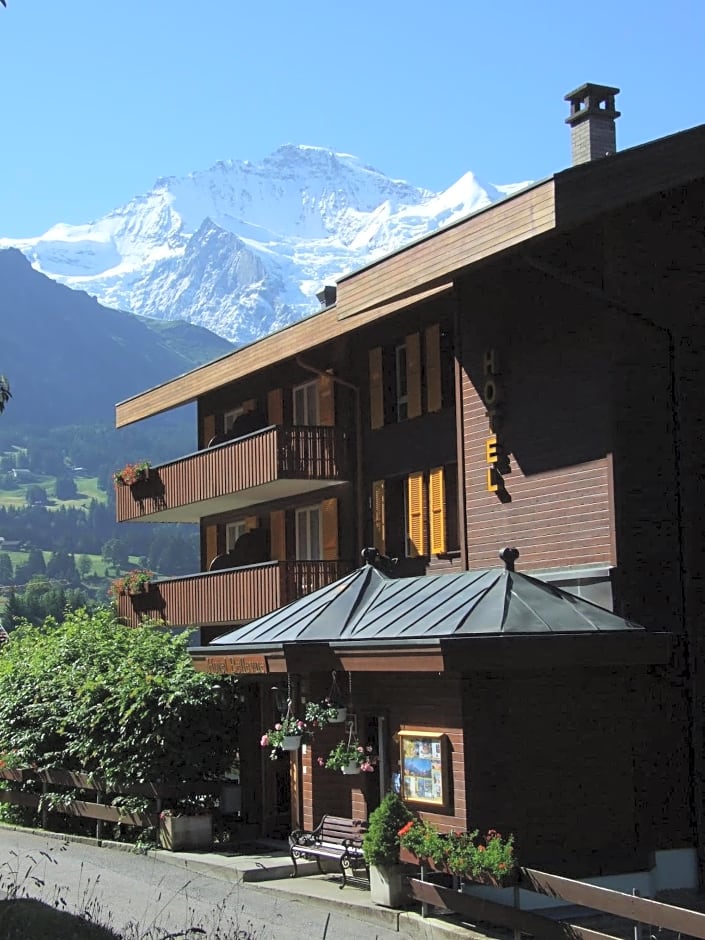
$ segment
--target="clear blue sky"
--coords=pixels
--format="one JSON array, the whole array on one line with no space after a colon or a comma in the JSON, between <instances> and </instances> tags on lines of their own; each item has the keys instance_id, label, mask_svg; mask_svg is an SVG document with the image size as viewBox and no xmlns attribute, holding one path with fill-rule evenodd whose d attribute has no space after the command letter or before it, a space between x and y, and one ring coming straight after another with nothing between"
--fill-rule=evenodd
<instances>
[{"instance_id":1,"label":"clear blue sky","mask_svg":"<svg viewBox=\"0 0 705 940\"><path fill-rule=\"evenodd\" d=\"M648 3L631 0L593 0L589 3L452 0L359 0L355 3L313 0L9 0L7 9L0 8L0 73L2 84L2 155L0 165L0 236L35 236L56 222L88 222L150 188L158 176L181 175L228 158L258 160L283 143L314 144L353 154L391 176L440 191L470 169L485 181L504 183L544 177L570 162L565 93L588 80L620 87L619 149L705 122L705 1L694 0Z\"/></svg>"}]
</instances>

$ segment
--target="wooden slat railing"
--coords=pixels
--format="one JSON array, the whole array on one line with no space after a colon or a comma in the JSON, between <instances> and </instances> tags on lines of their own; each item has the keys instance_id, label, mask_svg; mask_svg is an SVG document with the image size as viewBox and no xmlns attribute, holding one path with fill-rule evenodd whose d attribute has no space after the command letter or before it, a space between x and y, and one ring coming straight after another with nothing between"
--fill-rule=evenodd
<instances>
[{"instance_id":1,"label":"wooden slat railing","mask_svg":"<svg viewBox=\"0 0 705 940\"><path fill-rule=\"evenodd\" d=\"M152 468L147 478L130 486L116 486L116 515L118 521L126 521L206 502L247 490L256 494L257 488L284 479L343 481L350 479L350 468L346 434L339 428L299 426L290 428L272 426L240 438L211 447Z\"/></svg>"},{"instance_id":2,"label":"wooden slat railing","mask_svg":"<svg viewBox=\"0 0 705 940\"><path fill-rule=\"evenodd\" d=\"M333 561L275 561L249 566L155 581L149 593L133 596L121 595L117 602L118 615L130 625L135 626L146 618L157 619L174 626L202 626L249 622L296 599L331 583L352 570L352 562L337 560Z\"/></svg>"}]
</instances>

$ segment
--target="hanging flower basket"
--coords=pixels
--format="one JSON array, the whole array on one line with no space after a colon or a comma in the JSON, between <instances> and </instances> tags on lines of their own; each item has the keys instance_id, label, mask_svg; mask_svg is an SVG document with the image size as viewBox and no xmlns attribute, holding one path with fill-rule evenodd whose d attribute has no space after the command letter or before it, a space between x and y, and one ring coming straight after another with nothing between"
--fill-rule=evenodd
<instances>
[{"instance_id":1,"label":"hanging flower basket","mask_svg":"<svg viewBox=\"0 0 705 940\"><path fill-rule=\"evenodd\" d=\"M329 753L327 758L320 757L316 760L320 766L330 770L339 770L346 774L352 774L362 772L373 772L378 762L378 757L371 744L362 745L353 734L353 725L350 721L347 738L339 741Z\"/></svg>"},{"instance_id":2,"label":"hanging flower basket","mask_svg":"<svg viewBox=\"0 0 705 940\"><path fill-rule=\"evenodd\" d=\"M261 747L271 747L270 760L278 760L284 751L297 751L301 745L304 735L308 733L308 728L305 722L293 715L292 703L289 699L287 712L273 728L268 730L261 736L260 743Z\"/></svg>"},{"instance_id":3,"label":"hanging flower basket","mask_svg":"<svg viewBox=\"0 0 705 940\"><path fill-rule=\"evenodd\" d=\"M343 775L356 775L361 773L361 767L356 760L350 761L350 763L340 769Z\"/></svg>"},{"instance_id":4,"label":"hanging flower basket","mask_svg":"<svg viewBox=\"0 0 705 940\"><path fill-rule=\"evenodd\" d=\"M335 724L345 723L347 716L347 707L338 707L335 717L331 719L330 723Z\"/></svg>"},{"instance_id":5,"label":"hanging flower basket","mask_svg":"<svg viewBox=\"0 0 705 940\"><path fill-rule=\"evenodd\" d=\"M285 751L295 751L300 748L302 741L302 735L284 735L281 742L281 748Z\"/></svg>"}]
</instances>

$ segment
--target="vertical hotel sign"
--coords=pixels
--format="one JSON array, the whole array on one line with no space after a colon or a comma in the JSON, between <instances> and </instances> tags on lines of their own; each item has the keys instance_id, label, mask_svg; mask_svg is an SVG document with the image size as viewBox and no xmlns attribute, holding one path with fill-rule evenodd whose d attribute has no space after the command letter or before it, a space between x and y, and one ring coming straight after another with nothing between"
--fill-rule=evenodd
<instances>
[{"instance_id":1,"label":"vertical hotel sign","mask_svg":"<svg viewBox=\"0 0 705 940\"><path fill-rule=\"evenodd\" d=\"M483 397L486 408L490 434L485 440L486 476L486 491L502 494L506 492L502 473L510 472L508 460L504 455L500 437L501 433L501 407L503 392L497 352L493 347L485 351L483 361Z\"/></svg>"}]
</instances>

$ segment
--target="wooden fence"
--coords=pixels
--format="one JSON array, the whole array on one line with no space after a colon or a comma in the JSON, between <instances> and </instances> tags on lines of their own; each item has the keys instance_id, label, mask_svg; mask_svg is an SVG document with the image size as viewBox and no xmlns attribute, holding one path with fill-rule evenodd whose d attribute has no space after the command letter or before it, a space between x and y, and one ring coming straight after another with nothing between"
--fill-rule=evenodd
<instances>
[{"instance_id":1,"label":"wooden fence","mask_svg":"<svg viewBox=\"0 0 705 940\"><path fill-rule=\"evenodd\" d=\"M687 909L528 868L521 868L520 888L586 908L590 913L597 912L632 922L632 936L637 925L644 925L670 931L681 938L690 937L705 940L705 914ZM523 934L529 934L544 940L621 940L613 935L552 918L537 911L527 911L519 908L517 892L514 907L461 892L433 881L411 878L408 883L412 897L421 902L425 913L428 906L444 908L455 912L475 923L480 922L513 930L516 940Z\"/></svg>"},{"instance_id":2,"label":"wooden fence","mask_svg":"<svg viewBox=\"0 0 705 940\"><path fill-rule=\"evenodd\" d=\"M0 802L33 808L40 812L42 828L48 828L48 814L53 813L96 820L96 838L101 838L103 823L107 822L144 828L159 826L159 816L165 800L176 800L194 796L220 795L224 782L214 781L185 783L176 786L162 783L147 783L124 786L110 785L97 774L88 774L58 769L41 771L0 768L0 779L16 784L34 784L40 786L42 790L12 789L0 789ZM116 797L142 797L148 800L148 810L135 812L119 805L110 805L108 801ZM80 790L95 793L95 800L74 799L66 790ZM62 794L68 796L65 804L59 800ZM46 798L57 796L59 801Z\"/></svg>"}]
</instances>

